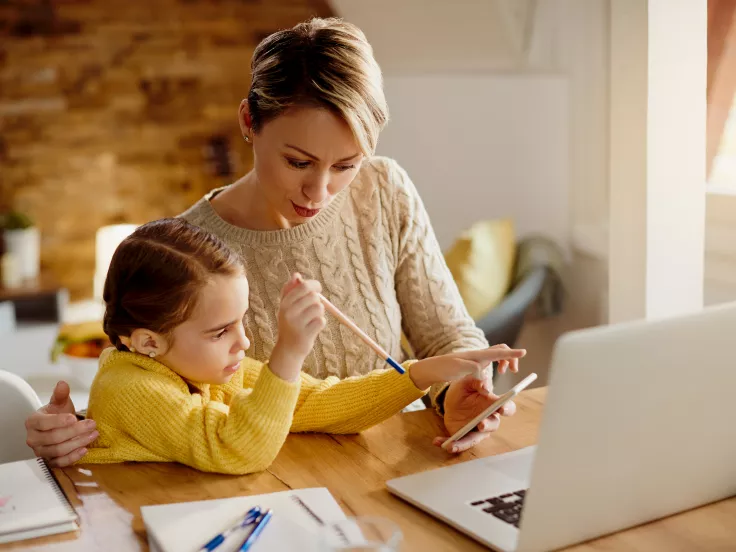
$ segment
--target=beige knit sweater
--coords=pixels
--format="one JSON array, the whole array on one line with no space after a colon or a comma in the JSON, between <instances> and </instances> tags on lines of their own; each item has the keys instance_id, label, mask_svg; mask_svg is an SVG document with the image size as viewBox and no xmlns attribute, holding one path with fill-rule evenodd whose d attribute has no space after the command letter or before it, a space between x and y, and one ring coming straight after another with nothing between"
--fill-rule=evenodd
<instances>
[{"instance_id":1,"label":"beige knit sweater","mask_svg":"<svg viewBox=\"0 0 736 552\"><path fill-rule=\"evenodd\" d=\"M457 351L487 347L487 342L468 314L444 260L421 199L406 172L392 159L376 157L364 161L354 181L334 198L329 206L308 222L286 230L256 231L233 226L219 217L209 200L222 189L212 191L182 215L184 219L216 234L243 256L250 287L250 307L246 317L246 330L252 344L247 355L263 363L269 359L277 337L277 314L281 289L294 271L321 282L324 295L400 362L406 360L400 342L403 329L417 357L424 358ZM328 315L328 323L304 364L304 371L318 378L364 374L387 365L350 331ZM435 386L432 398L440 388Z\"/></svg>"}]
</instances>

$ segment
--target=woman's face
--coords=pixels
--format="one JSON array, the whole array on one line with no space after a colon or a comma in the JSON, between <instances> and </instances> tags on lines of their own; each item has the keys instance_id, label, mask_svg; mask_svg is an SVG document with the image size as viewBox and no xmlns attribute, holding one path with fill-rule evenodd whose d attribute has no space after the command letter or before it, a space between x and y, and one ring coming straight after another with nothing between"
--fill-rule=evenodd
<instances>
[{"instance_id":1,"label":"woman's face","mask_svg":"<svg viewBox=\"0 0 736 552\"><path fill-rule=\"evenodd\" d=\"M352 182L364 157L348 125L344 120L327 109L315 107L294 108L264 125L255 136L250 127L250 119L246 106L241 106L241 128L253 143L256 185L267 203L268 211L279 227L286 228L303 223L315 216L332 201L335 196Z\"/></svg>"}]
</instances>

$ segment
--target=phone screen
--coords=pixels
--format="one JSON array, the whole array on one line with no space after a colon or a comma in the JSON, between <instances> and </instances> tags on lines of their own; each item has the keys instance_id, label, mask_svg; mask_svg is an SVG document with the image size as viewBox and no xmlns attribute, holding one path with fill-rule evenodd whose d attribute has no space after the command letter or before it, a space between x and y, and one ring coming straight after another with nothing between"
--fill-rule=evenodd
<instances>
[{"instance_id":1,"label":"phone screen","mask_svg":"<svg viewBox=\"0 0 736 552\"><path fill-rule=\"evenodd\" d=\"M536 373L532 373L521 381L510 390L502 395L492 404L480 414L470 421L442 444L442 448L446 450L451 444L460 439L475 428L482 421L501 408L505 404L515 397L518 393L538 378Z\"/></svg>"}]
</instances>

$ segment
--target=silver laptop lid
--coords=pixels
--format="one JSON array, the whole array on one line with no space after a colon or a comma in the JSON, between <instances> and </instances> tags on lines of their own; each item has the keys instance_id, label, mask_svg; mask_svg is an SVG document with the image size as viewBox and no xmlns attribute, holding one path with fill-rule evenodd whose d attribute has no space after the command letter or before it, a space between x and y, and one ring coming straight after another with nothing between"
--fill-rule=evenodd
<instances>
[{"instance_id":1,"label":"silver laptop lid","mask_svg":"<svg viewBox=\"0 0 736 552\"><path fill-rule=\"evenodd\" d=\"M519 550L553 549L616 531L736 494L736 303L678 318L597 328L568 334L558 341L553 356L550 385L531 482L522 517Z\"/></svg>"}]
</instances>

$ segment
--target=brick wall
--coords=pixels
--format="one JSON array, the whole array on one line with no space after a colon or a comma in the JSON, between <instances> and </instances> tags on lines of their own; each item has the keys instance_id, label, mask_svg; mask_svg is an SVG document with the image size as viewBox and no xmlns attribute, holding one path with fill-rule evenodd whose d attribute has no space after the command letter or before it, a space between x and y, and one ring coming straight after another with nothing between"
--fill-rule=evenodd
<instances>
[{"instance_id":1,"label":"brick wall","mask_svg":"<svg viewBox=\"0 0 736 552\"><path fill-rule=\"evenodd\" d=\"M94 234L100 226L123 222L142 222L179 213L212 188L223 185L248 170L252 162L249 146L243 142L236 120L237 106L248 90L250 54L263 36L315 15L327 15L324 3L307 0L130 0L114 2L99 0L11 0L0 3L0 210L12 207L32 215L42 232L42 272L69 288L74 299L91 295L94 266Z\"/></svg>"}]
</instances>

